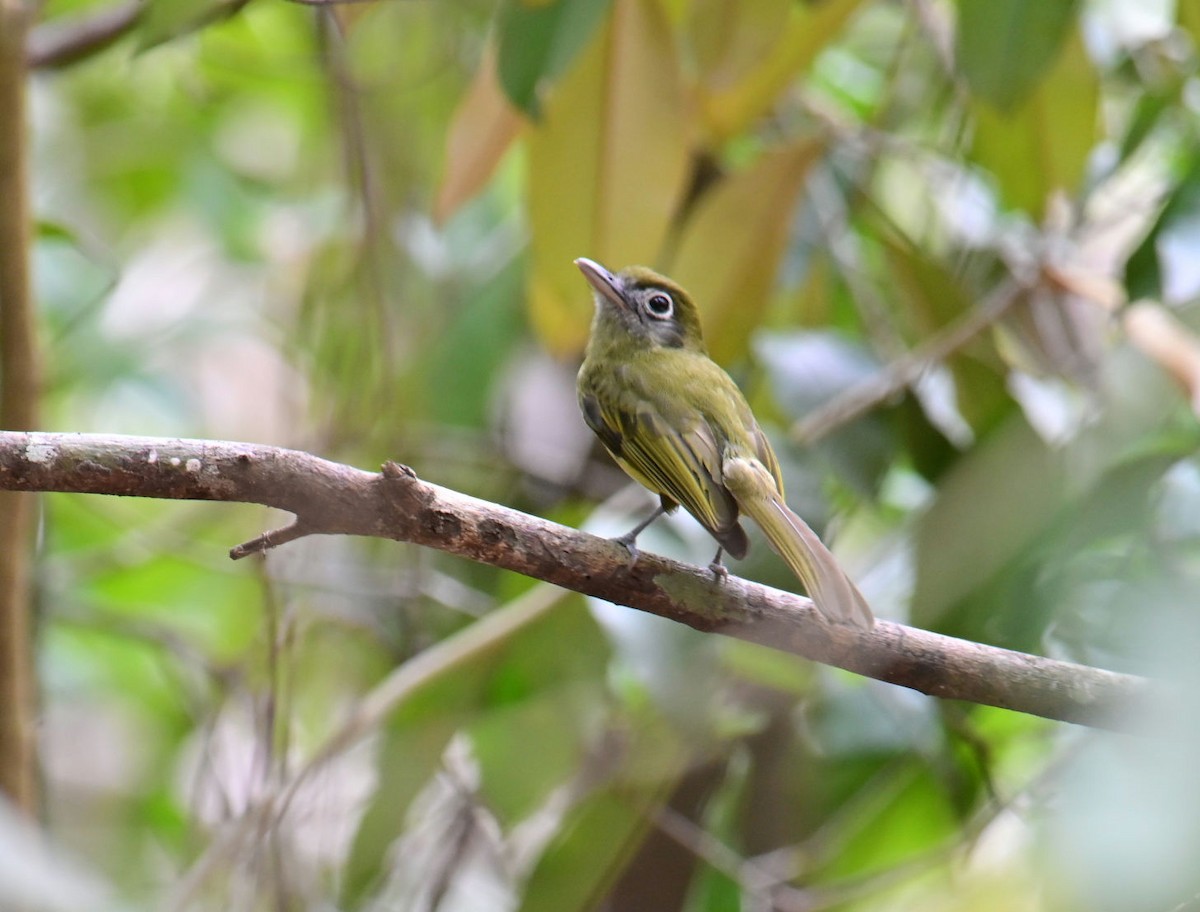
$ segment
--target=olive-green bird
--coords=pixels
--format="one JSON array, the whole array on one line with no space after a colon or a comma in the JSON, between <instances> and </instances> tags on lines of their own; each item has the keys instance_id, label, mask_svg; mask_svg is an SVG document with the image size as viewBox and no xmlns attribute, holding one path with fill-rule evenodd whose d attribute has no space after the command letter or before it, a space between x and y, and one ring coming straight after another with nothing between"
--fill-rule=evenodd
<instances>
[{"instance_id":1,"label":"olive-green bird","mask_svg":"<svg viewBox=\"0 0 1200 912\"><path fill-rule=\"evenodd\" d=\"M761 527L770 543L798 577L822 614L830 621L870 628L874 618L864 598L811 528L786 505L778 461L737 385L707 354L696 307L681 286L647 268L634 266L613 274L596 262L582 257L574 261L593 288L596 307L586 354L577 381L579 403L586 422L626 473L659 496L661 505L647 520L619 539L636 559L635 537L656 518L682 504L720 543L712 568L723 575L722 549L740 560L750 544L738 518L745 512Z\"/></svg>"}]
</instances>

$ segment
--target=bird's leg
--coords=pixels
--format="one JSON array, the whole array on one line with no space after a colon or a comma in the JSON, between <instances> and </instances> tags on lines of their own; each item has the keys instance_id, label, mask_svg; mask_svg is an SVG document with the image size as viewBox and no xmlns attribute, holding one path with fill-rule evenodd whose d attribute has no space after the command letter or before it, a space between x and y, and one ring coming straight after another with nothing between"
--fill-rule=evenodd
<instances>
[{"instance_id":1,"label":"bird's leg","mask_svg":"<svg viewBox=\"0 0 1200 912\"><path fill-rule=\"evenodd\" d=\"M660 504L651 515L625 534L613 539L613 541L623 546L628 552L633 562L637 561L639 554L636 544L636 540L639 534L658 518L668 511Z\"/></svg>"},{"instance_id":2,"label":"bird's leg","mask_svg":"<svg viewBox=\"0 0 1200 912\"><path fill-rule=\"evenodd\" d=\"M723 579L727 577L729 572L722 561L723 547L719 546L713 559L709 564L709 570L719 579Z\"/></svg>"}]
</instances>

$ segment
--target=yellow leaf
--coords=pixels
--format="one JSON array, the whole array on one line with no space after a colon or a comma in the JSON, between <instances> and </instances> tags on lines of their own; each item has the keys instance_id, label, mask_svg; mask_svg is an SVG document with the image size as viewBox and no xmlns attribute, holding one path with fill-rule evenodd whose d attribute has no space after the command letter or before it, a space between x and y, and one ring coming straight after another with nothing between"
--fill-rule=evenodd
<instances>
[{"instance_id":1,"label":"yellow leaf","mask_svg":"<svg viewBox=\"0 0 1200 912\"><path fill-rule=\"evenodd\" d=\"M787 28L794 0L694 0L687 23L689 41L701 80L706 87L714 91L728 90L763 61Z\"/></svg>"},{"instance_id":2,"label":"yellow leaf","mask_svg":"<svg viewBox=\"0 0 1200 912\"><path fill-rule=\"evenodd\" d=\"M453 116L448 133L445 160L445 168L437 193L434 209L434 219L441 224L484 187L518 133L524 119L508 101L497 80L495 47L489 43L484 51L474 80Z\"/></svg>"},{"instance_id":3,"label":"yellow leaf","mask_svg":"<svg viewBox=\"0 0 1200 912\"><path fill-rule=\"evenodd\" d=\"M712 81L701 85L701 102L703 118L709 135L716 144L742 132L756 120L767 113L797 72L805 69L836 36L860 4L862 0L820 0L820 2L791 3L788 17L776 31L776 40L761 55L757 65L732 85L726 85L726 71L719 66L708 74Z\"/></svg>"},{"instance_id":4,"label":"yellow leaf","mask_svg":"<svg viewBox=\"0 0 1200 912\"><path fill-rule=\"evenodd\" d=\"M528 191L532 257L529 291L530 321L548 349L559 355L578 351L585 341L591 313L590 296L572 261L581 255L596 259L615 270L634 263L655 263L686 185L689 157L686 108L677 55L668 22L656 0L615 0L609 22L556 86L546 102L543 118L528 133Z\"/></svg>"},{"instance_id":5,"label":"yellow leaf","mask_svg":"<svg viewBox=\"0 0 1200 912\"><path fill-rule=\"evenodd\" d=\"M1089 58L1078 30L1073 30L1052 70L1019 108L1010 113L1002 113L982 100L974 100L975 127L972 158L996 175L1006 204L1030 213L1035 219L1040 220L1053 193L1060 191L1074 194L1084 174L1087 160L1096 140L1099 87L1097 73Z\"/></svg>"},{"instance_id":6,"label":"yellow leaf","mask_svg":"<svg viewBox=\"0 0 1200 912\"><path fill-rule=\"evenodd\" d=\"M765 153L754 165L721 181L701 199L684 229L672 274L692 295L700 309L710 354L718 361L727 361L745 350L751 330L757 325L772 291L797 200L810 167L822 148L815 142L805 142Z\"/></svg>"},{"instance_id":7,"label":"yellow leaf","mask_svg":"<svg viewBox=\"0 0 1200 912\"><path fill-rule=\"evenodd\" d=\"M1194 45L1200 40L1200 0L1179 0L1177 7L1177 17L1179 26L1189 33Z\"/></svg>"}]
</instances>

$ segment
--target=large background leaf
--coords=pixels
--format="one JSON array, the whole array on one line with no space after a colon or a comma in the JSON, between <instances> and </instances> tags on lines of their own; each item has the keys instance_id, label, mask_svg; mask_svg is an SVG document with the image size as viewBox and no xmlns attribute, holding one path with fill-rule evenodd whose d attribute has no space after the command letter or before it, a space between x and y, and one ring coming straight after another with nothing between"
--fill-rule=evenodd
<instances>
[{"instance_id":1,"label":"large background leaf","mask_svg":"<svg viewBox=\"0 0 1200 912\"><path fill-rule=\"evenodd\" d=\"M549 82L562 73L589 39L609 8L611 0L551 0L547 2L531 2L527 0L504 0L500 6L496 30L499 44L498 67L500 82L513 104L530 115L536 117L540 109L540 96Z\"/></svg>"},{"instance_id":2,"label":"large background leaf","mask_svg":"<svg viewBox=\"0 0 1200 912\"><path fill-rule=\"evenodd\" d=\"M771 150L746 169L725 179L700 200L682 235L671 272L691 291L701 311L709 350L719 362L744 353L752 329L760 320L774 287L774 277L786 245L796 204L809 170L821 151L818 145L804 141L788 148Z\"/></svg>"},{"instance_id":3,"label":"large background leaf","mask_svg":"<svg viewBox=\"0 0 1200 912\"><path fill-rule=\"evenodd\" d=\"M1042 214L1052 192L1072 193L1080 188L1089 155L1096 141L1099 84L1078 32L1067 34L1056 61L1043 80L999 107L986 93L974 107L976 123L972 157L995 175L1006 203L1038 216ZM1047 129L1048 124L1055 124L1057 129Z\"/></svg>"},{"instance_id":4,"label":"large background leaf","mask_svg":"<svg viewBox=\"0 0 1200 912\"><path fill-rule=\"evenodd\" d=\"M590 318L590 296L572 261L584 255L617 269L635 263L654 263L679 204L687 175L688 140L680 69L668 23L656 0L616 0L609 24L557 86L546 107L545 118L529 138L529 216L533 234L529 298L532 323L548 347L558 354L580 350Z\"/></svg>"},{"instance_id":5,"label":"large background leaf","mask_svg":"<svg viewBox=\"0 0 1200 912\"><path fill-rule=\"evenodd\" d=\"M1078 4L1075 0L994 0L959 0L956 39L957 61L973 92L1001 111L1011 112L1025 100L1057 58L1066 37L1074 26Z\"/></svg>"}]
</instances>

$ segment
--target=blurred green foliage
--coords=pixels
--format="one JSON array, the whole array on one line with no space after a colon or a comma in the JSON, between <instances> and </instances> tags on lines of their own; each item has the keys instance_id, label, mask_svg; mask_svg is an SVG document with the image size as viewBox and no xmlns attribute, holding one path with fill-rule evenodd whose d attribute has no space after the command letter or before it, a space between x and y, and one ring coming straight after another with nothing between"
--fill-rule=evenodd
<instances>
[{"instance_id":1,"label":"blurred green foliage","mask_svg":"<svg viewBox=\"0 0 1200 912\"><path fill-rule=\"evenodd\" d=\"M604 533L622 531L647 502L598 450L575 410L573 379L591 312L573 257L659 266L697 295L713 353L742 383L779 448L793 505L824 530L880 615L986 642L1194 684L1200 561L1198 297L1197 5L960 0L905 4L843 0L524 0L326 4L150 0L115 44L31 79L38 297L50 371L45 412L53 429L260 440L369 466L396 458L431 481ZM1150 745L987 708L950 705L408 546L331 538L295 541L256 564L229 564L226 549L281 520L258 508L47 496L38 562L48 831L76 857L44 872L33 908L76 908L86 885L92 908L507 910L1085 909L1190 908L1200 892L1200 795L1191 768L1200 719L1151 719L1166 735ZM861 415L823 409L915 351L929 360ZM652 526L641 546L704 562L712 545L686 516ZM54 0L40 8L39 35L69 35L119 4ZM787 588L791 577L761 544L734 571ZM26 844L0 818L0 857L21 858Z\"/></svg>"}]
</instances>

